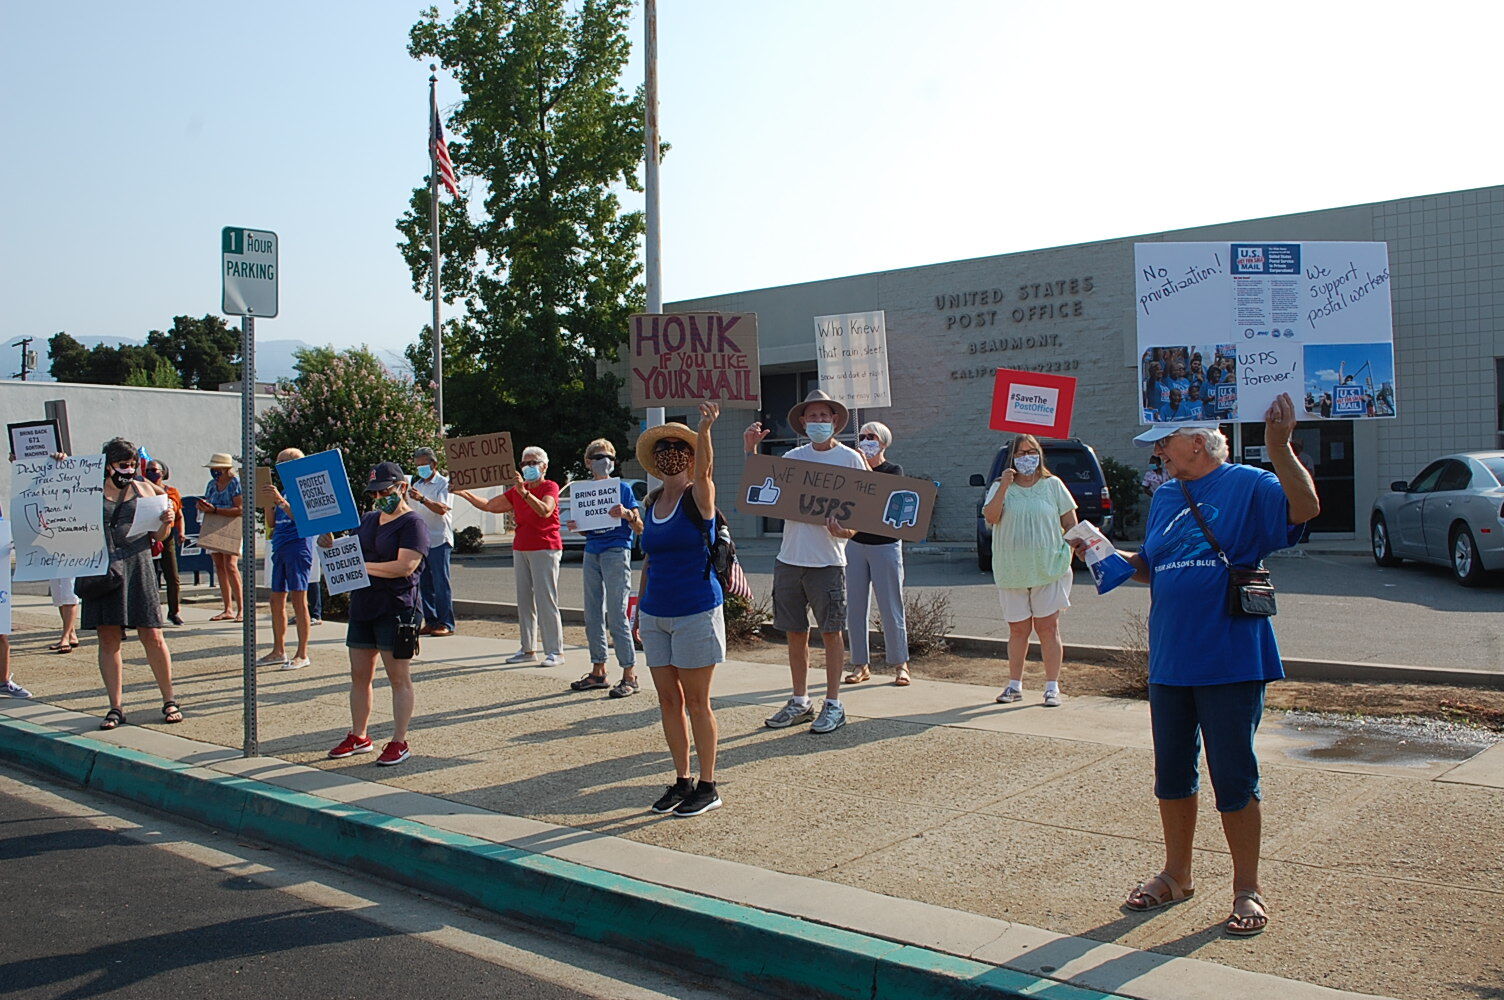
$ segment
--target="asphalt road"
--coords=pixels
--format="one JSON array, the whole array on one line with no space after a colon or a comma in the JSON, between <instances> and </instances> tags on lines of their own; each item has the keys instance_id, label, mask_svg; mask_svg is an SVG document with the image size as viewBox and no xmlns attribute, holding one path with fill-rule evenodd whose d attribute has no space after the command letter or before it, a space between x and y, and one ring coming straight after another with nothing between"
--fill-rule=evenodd
<instances>
[{"instance_id":1,"label":"asphalt road","mask_svg":"<svg viewBox=\"0 0 1504 1000\"><path fill-rule=\"evenodd\" d=\"M195 996L244 1000L444 997L450 1000L617 998L647 1000L749 996L645 966L626 964L620 953L479 918L405 891L133 811L122 803L0 776L0 870L4 870L4 911L0 925L0 993L13 1000L96 997L156 999Z\"/></svg>"},{"instance_id":2,"label":"asphalt road","mask_svg":"<svg viewBox=\"0 0 1504 1000\"><path fill-rule=\"evenodd\" d=\"M1299 658L1428 666L1445 666L1504 672L1504 587L1462 588L1444 568L1411 564L1385 569L1360 554L1309 554L1302 558L1280 557L1268 561L1280 596L1275 628L1283 654ZM949 596L957 634L1006 637L992 576L978 571L973 553L920 554L910 553L906 559L906 586L911 590L944 590ZM1130 583L1106 595L1096 595L1089 573L1077 572L1071 607L1061 626L1066 641L1094 645L1122 645L1135 613L1147 614L1148 588ZM510 553L498 557L456 561L452 570L457 598L514 603L515 590ZM739 543L739 556L758 596L769 594L776 542L757 540ZM560 600L563 607L583 607L579 554L566 553L560 581Z\"/></svg>"}]
</instances>

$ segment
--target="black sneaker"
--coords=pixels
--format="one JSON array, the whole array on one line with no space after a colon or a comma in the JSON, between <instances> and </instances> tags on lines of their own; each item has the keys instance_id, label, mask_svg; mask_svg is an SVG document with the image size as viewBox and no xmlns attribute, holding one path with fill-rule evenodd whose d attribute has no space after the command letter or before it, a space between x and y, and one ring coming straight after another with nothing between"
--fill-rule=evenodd
<instances>
[{"instance_id":1,"label":"black sneaker","mask_svg":"<svg viewBox=\"0 0 1504 1000\"><path fill-rule=\"evenodd\" d=\"M657 814L666 814L674 811L676 806L689 797L694 791L694 780L689 778L678 778L652 806L651 811Z\"/></svg>"},{"instance_id":2,"label":"black sneaker","mask_svg":"<svg viewBox=\"0 0 1504 1000\"><path fill-rule=\"evenodd\" d=\"M714 782L706 782L702 780L696 784L692 793L677 805L673 811L676 818L686 818L700 815L721 806L723 801L719 796Z\"/></svg>"}]
</instances>

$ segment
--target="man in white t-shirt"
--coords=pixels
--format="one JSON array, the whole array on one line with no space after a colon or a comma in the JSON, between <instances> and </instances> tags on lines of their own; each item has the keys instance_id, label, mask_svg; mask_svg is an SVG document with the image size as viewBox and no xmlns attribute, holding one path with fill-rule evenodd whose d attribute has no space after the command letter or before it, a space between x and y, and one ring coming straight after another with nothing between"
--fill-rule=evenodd
<instances>
[{"instance_id":1,"label":"man in white t-shirt","mask_svg":"<svg viewBox=\"0 0 1504 1000\"><path fill-rule=\"evenodd\" d=\"M845 541L855 533L831 519L823 525L786 520L773 578L774 626L786 633L794 696L764 724L771 728L787 728L794 723L814 719L811 733L829 733L845 723L845 713L838 696L845 656L842 632L846 624ZM817 389L789 411L788 422L795 433L809 436L811 443L793 449L781 458L868 471L862 455L834 439L848 421L848 408ZM812 611L822 636L827 680L826 697L817 719L807 692L809 660L809 615ZM753 454L770 431L756 421L743 432L746 454Z\"/></svg>"},{"instance_id":2,"label":"man in white t-shirt","mask_svg":"<svg viewBox=\"0 0 1504 1000\"><path fill-rule=\"evenodd\" d=\"M436 637L444 637L454 634L455 624L450 576L450 561L454 538L452 523L452 502L448 478L440 475L437 469L438 460L434 449L423 447L415 449L412 458L417 470L412 479L409 499L413 508L428 529L429 550L423 563L420 578L420 599L425 623L419 634Z\"/></svg>"}]
</instances>

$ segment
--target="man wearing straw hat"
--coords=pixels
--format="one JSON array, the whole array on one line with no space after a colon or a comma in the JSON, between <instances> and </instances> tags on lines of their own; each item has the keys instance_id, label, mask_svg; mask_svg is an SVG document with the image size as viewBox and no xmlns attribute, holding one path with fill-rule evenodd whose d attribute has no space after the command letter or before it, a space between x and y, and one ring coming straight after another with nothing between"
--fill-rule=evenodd
<instances>
[{"instance_id":1,"label":"man wearing straw hat","mask_svg":"<svg viewBox=\"0 0 1504 1000\"><path fill-rule=\"evenodd\" d=\"M787 634L793 697L764 723L771 728L783 728L814 718L811 733L830 733L845 723L845 713L838 696L845 656L842 631L846 626L845 543L854 533L830 518L825 525L786 521L773 578L774 626ZM817 388L789 411L788 421L795 433L809 436L810 442L783 455L784 459L825 464L866 471L868 465L859 453L835 440L850 417L846 407ZM808 693L809 615L812 611L822 636L827 683L825 700L817 719ZM755 421L743 432L746 454L753 454L770 431Z\"/></svg>"}]
</instances>

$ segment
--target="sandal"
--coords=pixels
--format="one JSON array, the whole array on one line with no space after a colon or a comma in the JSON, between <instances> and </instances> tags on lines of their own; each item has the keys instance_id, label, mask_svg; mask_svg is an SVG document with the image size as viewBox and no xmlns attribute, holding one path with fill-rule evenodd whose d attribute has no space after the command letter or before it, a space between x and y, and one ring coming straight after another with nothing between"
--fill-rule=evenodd
<instances>
[{"instance_id":1,"label":"sandal","mask_svg":"<svg viewBox=\"0 0 1504 1000\"><path fill-rule=\"evenodd\" d=\"M180 707L176 701L169 700L163 703L162 713L166 724L173 724L182 722L184 717Z\"/></svg>"},{"instance_id":2,"label":"sandal","mask_svg":"<svg viewBox=\"0 0 1504 1000\"><path fill-rule=\"evenodd\" d=\"M209 621L214 622L231 620L234 616L232 612L227 610L210 617Z\"/></svg>"},{"instance_id":3,"label":"sandal","mask_svg":"<svg viewBox=\"0 0 1504 1000\"><path fill-rule=\"evenodd\" d=\"M584 691L608 688L612 686L604 674L597 675L592 672L569 684L570 689L574 691Z\"/></svg>"},{"instance_id":4,"label":"sandal","mask_svg":"<svg viewBox=\"0 0 1504 1000\"><path fill-rule=\"evenodd\" d=\"M125 714L120 709L112 707L108 711L101 723L98 729L105 730L111 730L125 724L127 720Z\"/></svg>"},{"instance_id":5,"label":"sandal","mask_svg":"<svg viewBox=\"0 0 1504 1000\"><path fill-rule=\"evenodd\" d=\"M1264 931L1269 921L1266 904L1260 894L1253 890L1244 890L1236 893L1234 899L1234 909L1224 926L1226 933L1232 936L1247 937L1256 936ZM1237 904L1245 899L1259 907L1260 912L1239 915L1236 910Z\"/></svg>"},{"instance_id":6,"label":"sandal","mask_svg":"<svg viewBox=\"0 0 1504 1000\"><path fill-rule=\"evenodd\" d=\"M624 677L618 684L611 688L609 695L612 698L621 698L628 697L637 693L640 689L640 684L638 680L634 679L628 679Z\"/></svg>"},{"instance_id":7,"label":"sandal","mask_svg":"<svg viewBox=\"0 0 1504 1000\"><path fill-rule=\"evenodd\" d=\"M871 679L870 665L863 665L859 667L853 667L851 671L843 677L843 683L852 684L861 683Z\"/></svg>"},{"instance_id":8,"label":"sandal","mask_svg":"<svg viewBox=\"0 0 1504 1000\"><path fill-rule=\"evenodd\" d=\"M1164 871L1138 885L1129 895L1123 904L1127 909L1137 912L1145 912L1161 908L1192 898L1196 892L1194 886L1183 888L1180 883ZM1156 879L1168 890L1168 894L1164 895L1152 892L1148 888Z\"/></svg>"},{"instance_id":9,"label":"sandal","mask_svg":"<svg viewBox=\"0 0 1504 1000\"><path fill-rule=\"evenodd\" d=\"M894 686L908 686L912 683L907 666L900 666L896 668L896 674L893 682Z\"/></svg>"}]
</instances>

